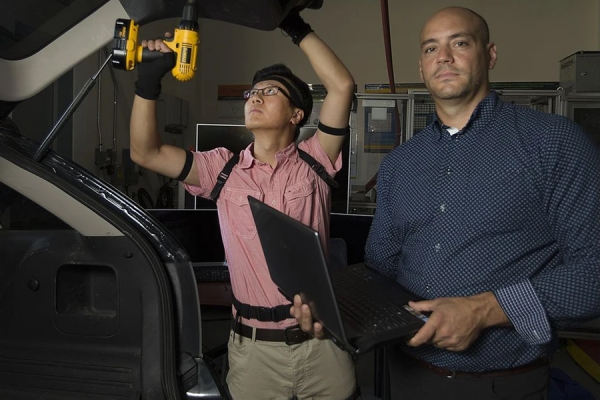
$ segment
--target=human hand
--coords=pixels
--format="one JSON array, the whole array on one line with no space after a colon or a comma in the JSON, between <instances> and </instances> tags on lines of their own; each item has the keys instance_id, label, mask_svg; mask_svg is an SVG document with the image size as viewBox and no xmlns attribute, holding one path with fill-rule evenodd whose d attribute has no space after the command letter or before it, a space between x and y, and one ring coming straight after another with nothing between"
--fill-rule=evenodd
<instances>
[{"instance_id":1,"label":"human hand","mask_svg":"<svg viewBox=\"0 0 600 400\"><path fill-rule=\"evenodd\" d=\"M175 63L175 54L165 43L163 39L155 39L153 40L144 40L140 43L144 49L142 57L151 59L151 61L146 60L137 64L138 74L138 79L135 84L135 93L139 96L149 100L156 100L160 96L161 90L161 81L164 75L174 67ZM153 52L158 52L162 53L162 57L155 57ZM172 35L167 32L164 36L168 38Z\"/></svg>"},{"instance_id":2,"label":"human hand","mask_svg":"<svg viewBox=\"0 0 600 400\"><path fill-rule=\"evenodd\" d=\"M159 51L165 53L172 51L166 44L163 38L158 38L154 39L147 40L145 39L140 43L142 47L146 48L151 51ZM165 32L165 39L168 39L172 37L172 34L169 32Z\"/></svg>"},{"instance_id":3,"label":"human hand","mask_svg":"<svg viewBox=\"0 0 600 400\"><path fill-rule=\"evenodd\" d=\"M279 26L287 35L291 37L293 44L299 45L302 40L311 32L313 31L310 25L303 20L298 11L291 11L281 22Z\"/></svg>"},{"instance_id":4,"label":"human hand","mask_svg":"<svg viewBox=\"0 0 600 400\"><path fill-rule=\"evenodd\" d=\"M303 331L308 333L318 339L325 339L325 332L321 323L313 321L312 314L310 308L307 304L303 304L300 295L295 295L294 298L293 304L290 309L290 314L297 320L300 327Z\"/></svg>"},{"instance_id":5,"label":"human hand","mask_svg":"<svg viewBox=\"0 0 600 400\"><path fill-rule=\"evenodd\" d=\"M432 312L428 320L422 328L408 341L408 345L415 347L425 344L431 344L435 347L452 351L462 351L468 348L479 336L483 329L501 322L499 312L507 319L500 307L494 295L490 292L474 295L476 296L443 298L414 302L409 302L409 306L419 312Z\"/></svg>"}]
</instances>

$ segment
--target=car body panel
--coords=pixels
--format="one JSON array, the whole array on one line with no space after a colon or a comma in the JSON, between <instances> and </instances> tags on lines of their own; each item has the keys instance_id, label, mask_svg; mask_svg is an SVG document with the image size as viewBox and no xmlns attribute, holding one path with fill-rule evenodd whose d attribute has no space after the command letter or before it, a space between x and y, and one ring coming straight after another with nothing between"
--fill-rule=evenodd
<instances>
[{"instance_id":1,"label":"car body panel","mask_svg":"<svg viewBox=\"0 0 600 400\"><path fill-rule=\"evenodd\" d=\"M79 399L96 398L183 398L185 393L212 375L201 369L201 324L197 288L190 260L178 241L159 222L120 192L75 164L50 151L39 163L31 160L36 144L12 131L0 129L0 189L0 257L3 261L0 271L0 357L0 398L22 399L31 398L67 398L76 392ZM203 389L206 396L215 391L215 379ZM46 211L55 218L45 223L39 222ZM33 190L53 195L27 197ZM72 216L71 210L80 207L78 211Z\"/></svg>"},{"instance_id":2,"label":"car body panel","mask_svg":"<svg viewBox=\"0 0 600 400\"><path fill-rule=\"evenodd\" d=\"M0 101L17 102L34 96L80 62L112 41L114 35L115 21L120 18L130 18L142 25L161 19L181 17L185 0L109 0L81 21L65 30L56 30L53 25L61 26L63 17L61 13L56 14L54 18L21 39L22 43L17 43L12 46L30 45L31 37L40 36L45 37L49 35L53 38L48 44L28 56L17 59L0 57L0 97ZM197 0L199 18L208 18L246 26L262 30L274 30L292 8L320 8L323 0ZM84 2L70 2L62 12L67 13L70 7L75 8ZM31 7L35 7L39 0L27 0L24 4L31 3ZM23 0L9 0L18 4L23 4ZM21 23L16 16L13 26ZM89 7L97 7L94 3ZM49 40L45 38L36 40Z\"/></svg>"},{"instance_id":3,"label":"car body panel","mask_svg":"<svg viewBox=\"0 0 600 400\"><path fill-rule=\"evenodd\" d=\"M17 102L29 98L38 93L80 62L90 55L108 44L114 36L114 26L116 18L123 18L127 14L118 0L111 0L97 10L82 21L61 34L48 44L35 53L25 58L16 60L9 60L0 58L0 74L3 78L0 82L0 100L10 102Z\"/></svg>"}]
</instances>

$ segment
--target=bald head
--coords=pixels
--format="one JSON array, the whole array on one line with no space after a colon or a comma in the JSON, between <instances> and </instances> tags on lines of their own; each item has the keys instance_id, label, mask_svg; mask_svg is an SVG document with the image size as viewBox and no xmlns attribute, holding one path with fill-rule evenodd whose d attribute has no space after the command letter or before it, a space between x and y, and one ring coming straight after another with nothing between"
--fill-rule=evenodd
<instances>
[{"instance_id":1,"label":"bald head","mask_svg":"<svg viewBox=\"0 0 600 400\"><path fill-rule=\"evenodd\" d=\"M469 9L461 7L449 7L439 11L427 20L420 34L420 43L421 51L419 61L421 78L439 107L443 104L461 104L470 110L484 97L489 93L489 70L494 68L497 58L496 45L490 42L487 24L481 16Z\"/></svg>"},{"instance_id":2,"label":"bald head","mask_svg":"<svg viewBox=\"0 0 600 400\"><path fill-rule=\"evenodd\" d=\"M490 41L489 28L487 23L484 18L475 12L467 8L461 7L446 7L448 8L441 9L428 19L421 31L420 37L420 41L423 42L423 33L432 24L439 24L440 22L449 18L462 18L467 26L472 27L472 31L476 34L479 40L484 44L488 44Z\"/></svg>"}]
</instances>

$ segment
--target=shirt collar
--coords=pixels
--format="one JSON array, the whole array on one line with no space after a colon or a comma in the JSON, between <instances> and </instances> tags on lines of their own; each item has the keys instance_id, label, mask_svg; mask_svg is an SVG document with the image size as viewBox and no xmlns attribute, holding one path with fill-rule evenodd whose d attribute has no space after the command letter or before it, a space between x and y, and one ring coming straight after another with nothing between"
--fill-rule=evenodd
<instances>
[{"instance_id":1,"label":"shirt collar","mask_svg":"<svg viewBox=\"0 0 600 400\"><path fill-rule=\"evenodd\" d=\"M494 112L499 105L499 96L495 91L491 91L484 99L483 98L474 110L467 123L462 130L463 134L473 131L477 131L486 126L493 118L495 113ZM433 123L433 125L438 134L435 138L435 140L440 140L444 134L449 135L449 134L446 130L447 126L443 125L435 112Z\"/></svg>"},{"instance_id":2,"label":"shirt collar","mask_svg":"<svg viewBox=\"0 0 600 400\"><path fill-rule=\"evenodd\" d=\"M291 143L291 144L276 153L276 159L278 163L282 160L288 159L296 163L299 157L295 143ZM241 168L246 169L251 167L254 161L259 161L254 158L253 153L254 142L252 142L242 151L239 164L238 164Z\"/></svg>"}]
</instances>

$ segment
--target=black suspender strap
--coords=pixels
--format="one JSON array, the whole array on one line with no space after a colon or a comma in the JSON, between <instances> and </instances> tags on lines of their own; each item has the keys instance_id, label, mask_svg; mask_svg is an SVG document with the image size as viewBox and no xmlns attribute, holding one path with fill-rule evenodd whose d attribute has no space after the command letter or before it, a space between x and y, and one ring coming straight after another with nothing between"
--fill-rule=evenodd
<instances>
[{"instance_id":1,"label":"black suspender strap","mask_svg":"<svg viewBox=\"0 0 600 400\"><path fill-rule=\"evenodd\" d=\"M331 187L338 188L339 184L326 172L324 167L311 156L301 149L297 148L300 158L310 166L313 171ZM224 167L217 178L216 184L211 192L210 197L213 201L216 201L233 168L239 161L239 154L234 154Z\"/></svg>"},{"instance_id":2,"label":"black suspender strap","mask_svg":"<svg viewBox=\"0 0 600 400\"><path fill-rule=\"evenodd\" d=\"M298 148L299 157L308 164L314 172L330 186L335 188L339 188L339 184L326 172L324 167L318 162L314 158L304 151Z\"/></svg>"},{"instance_id":3,"label":"black suspender strap","mask_svg":"<svg viewBox=\"0 0 600 400\"><path fill-rule=\"evenodd\" d=\"M290 311L291 304L279 305L273 308L258 306L252 306L246 303L242 303L233 296L233 305L237 311L236 315L248 319L254 319L265 322L268 321L273 322L277 322L292 318Z\"/></svg>"},{"instance_id":4,"label":"black suspender strap","mask_svg":"<svg viewBox=\"0 0 600 400\"><path fill-rule=\"evenodd\" d=\"M216 202L217 199L234 166L238 163L239 159L239 154L234 154L229 160L224 167L218 176L217 181L210 195L211 199Z\"/></svg>"},{"instance_id":5,"label":"black suspender strap","mask_svg":"<svg viewBox=\"0 0 600 400\"><path fill-rule=\"evenodd\" d=\"M275 307L252 306L248 304L242 303L233 296L233 304L236 310L236 319L241 316L247 319L255 319L261 321L267 321L278 322L286 319L291 318L290 311L291 304L279 305ZM216 201L233 168L239 162L239 155L235 154L226 164L217 178L217 182L211 192L210 196L213 201ZM314 172L330 186L337 188L339 184L327 174L323 166L312 157L301 149L297 149L301 159L309 165Z\"/></svg>"}]
</instances>

